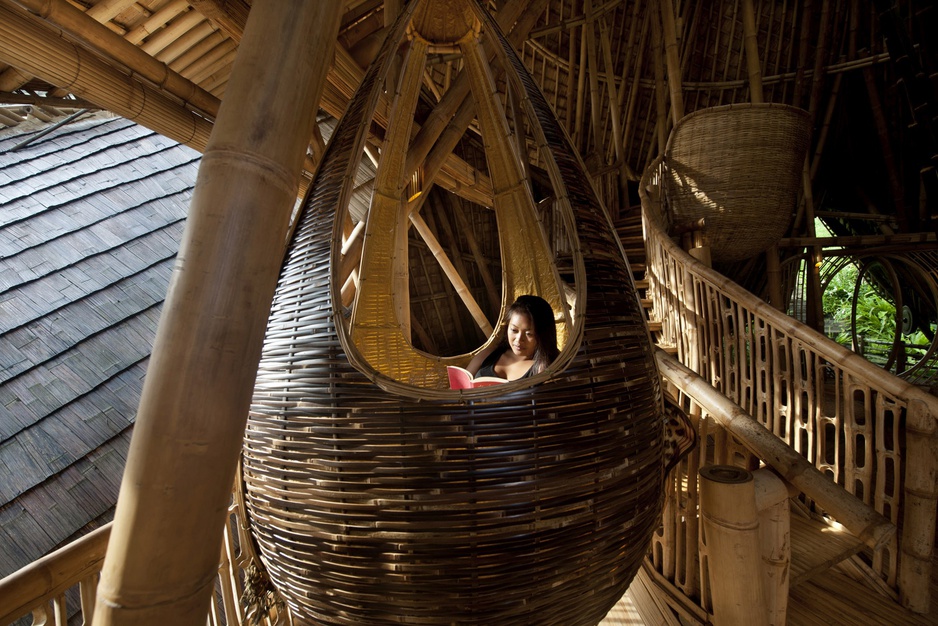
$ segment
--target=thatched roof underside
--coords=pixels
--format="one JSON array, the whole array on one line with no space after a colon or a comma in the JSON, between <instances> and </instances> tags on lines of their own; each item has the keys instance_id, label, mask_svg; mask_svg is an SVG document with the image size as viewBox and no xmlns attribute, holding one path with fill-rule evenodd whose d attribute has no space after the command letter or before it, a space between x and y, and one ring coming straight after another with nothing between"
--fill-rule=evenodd
<instances>
[{"instance_id":1,"label":"thatched roof underside","mask_svg":"<svg viewBox=\"0 0 938 626\"><path fill-rule=\"evenodd\" d=\"M35 136L47 123L27 133L3 132L0 140L0 310L0 534L0 577L11 573L68 539L73 533L107 519L113 511L150 350L185 221L200 154L128 120L100 114L62 128L13 152L10 148Z\"/></svg>"}]
</instances>

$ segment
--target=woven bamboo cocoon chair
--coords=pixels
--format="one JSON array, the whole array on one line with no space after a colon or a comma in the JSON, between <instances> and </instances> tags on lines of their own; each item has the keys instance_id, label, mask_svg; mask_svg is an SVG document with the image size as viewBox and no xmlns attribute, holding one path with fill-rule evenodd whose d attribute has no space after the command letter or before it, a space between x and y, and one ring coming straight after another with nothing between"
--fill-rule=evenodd
<instances>
[{"instance_id":1,"label":"woven bamboo cocoon chair","mask_svg":"<svg viewBox=\"0 0 938 626\"><path fill-rule=\"evenodd\" d=\"M285 260L269 323L243 450L244 489L252 534L270 578L288 605L294 624L596 625L624 592L641 563L658 522L662 494L663 407L653 350L625 256L577 155L523 65L483 8L470 4L483 32L492 38L515 90L526 97L526 113L555 183L555 207L573 235L576 312L560 355L544 373L495 387L455 392L436 385L432 376L420 376L420 386L404 372L387 373L374 366L354 342L350 319L343 314L337 277L340 233L364 139L391 56L405 33L414 1L389 31L384 44L335 131L307 195L300 221ZM433 359L416 354L422 372Z\"/></svg>"},{"instance_id":2,"label":"woven bamboo cocoon chair","mask_svg":"<svg viewBox=\"0 0 938 626\"><path fill-rule=\"evenodd\" d=\"M704 242L711 247L712 260L730 262L752 257L777 242L788 229L802 183L803 166L810 139L810 119L807 112L794 107L774 103L731 104L700 110L683 117L672 130L665 153L665 175L664 186L666 205L674 222L695 222L704 217Z\"/></svg>"}]
</instances>

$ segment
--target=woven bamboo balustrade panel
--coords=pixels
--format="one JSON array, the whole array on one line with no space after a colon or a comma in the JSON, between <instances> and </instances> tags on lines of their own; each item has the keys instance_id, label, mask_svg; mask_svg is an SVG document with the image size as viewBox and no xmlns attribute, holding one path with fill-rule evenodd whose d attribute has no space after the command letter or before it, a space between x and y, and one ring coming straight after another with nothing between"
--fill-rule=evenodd
<instances>
[{"instance_id":1,"label":"woven bamboo balustrade panel","mask_svg":"<svg viewBox=\"0 0 938 626\"><path fill-rule=\"evenodd\" d=\"M666 207L675 222L688 224L705 218L706 226L701 231L715 261L737 261L751 257L775 243L787 230L801 186L803 163L809 144L811 125L807 112L797 108L774 103L728 105L699 110L684 117L676 124L669 139L664 162Z\"/></svg>"},{"instance_id":2,"label":"woven bamboo balustrade panel","mask_svg":"<svg viewBox=\"0 0 938 626\"><path fill-rule=\"evenodd\" d=\"M579 161L544 100L503 36L496 41L517 90L527 98L525 109L544 153L550 156L557 208L573 233L578 315L561 356L543 374L497 387L460 392L404 384L350 360L351 345L334 278L338 257L333 235L338 207L347 201L347 185L371 105L364 101L373 83L381 83L379 68L403 32L405 21L390 29L385 44L330 142L285 262L269 326L244 445L245 492L253 533L272 581L286 600L294 624L554 624L566 626L597 623L622 595L641 563L660 513L663 443L660 384L643 315L621 247ZM472 5L487 34L499 35L484 9Z\"/></svg>"},{"instance_id":3,"label":"woven bamboo balustrade panel","mask_svg":"<svg viewBox=\"0 0 938 626\"><path fill-rule=\"evenodd\" d=\"M687 254L667 236L657 188L664 175L659 162L646 172L641 188L647 256L648 297L653 300L653 318L662 320L662 343L676 347L679 361L700 375L838 484L901 528L898 536L873 552L871 567L890 587L901 589L904 568L917 568L909 547L924 541L924 547L914 549L923 561L933 548L935 495L922 498L908 486L925 482L928 494L937 494L933 461L925 461L925 466L910 466L903 456L925 459L934 448L938 400L779 312ZM696 528L682 521L683 507L693 506L696 496L695 469L686 469L686 480L668 483L669 495L664 524L670 534L665 541L656 540L655 563L660 572L685 588L692 598L699 587L695 556ZM686 530L687 534L681 541L670 537Z\"/></svg>"}]
</instances>

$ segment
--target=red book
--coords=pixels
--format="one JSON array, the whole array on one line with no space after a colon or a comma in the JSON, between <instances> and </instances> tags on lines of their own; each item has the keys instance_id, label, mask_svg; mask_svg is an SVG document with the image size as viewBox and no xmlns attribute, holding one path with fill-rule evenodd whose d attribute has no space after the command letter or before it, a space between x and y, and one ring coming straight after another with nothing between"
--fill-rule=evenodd
<instances>
[{"instance_id":1,"label":"red book","mask_svg":"<svg viewBox=\"0 0 938 626\"><path fill-rule=\"evenodd\" d=\"M477 388L506 383L508 380L497 377L486 376L474 378L468 370L457 366L447 366L449 381L451 389L464 389Z\"/></svg>"}]
</instances>

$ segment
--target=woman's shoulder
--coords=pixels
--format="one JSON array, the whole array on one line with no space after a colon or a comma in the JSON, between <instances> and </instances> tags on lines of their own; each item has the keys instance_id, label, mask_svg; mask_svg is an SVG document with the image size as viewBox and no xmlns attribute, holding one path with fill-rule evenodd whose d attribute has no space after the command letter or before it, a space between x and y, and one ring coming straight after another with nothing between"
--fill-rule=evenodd
<instances>
[{"instance_id":1,"label":"woman's shoulder","mask_svg":"<svg viewBox=\"0 0 938 626\"><path fill-rule=\"evenodd\" d=\"M503 345L499 343L491 345L474 356L467 368L474 376L478 371L488 360L494 356L495 359L499 358L504 351Z\"/></svg>"}]
</instances>

